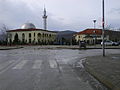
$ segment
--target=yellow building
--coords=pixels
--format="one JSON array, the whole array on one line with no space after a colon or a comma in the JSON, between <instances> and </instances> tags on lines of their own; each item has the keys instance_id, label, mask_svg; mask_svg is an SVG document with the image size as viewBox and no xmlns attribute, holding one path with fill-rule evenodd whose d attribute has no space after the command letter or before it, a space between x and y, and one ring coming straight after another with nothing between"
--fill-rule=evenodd
<instances>
[{"instance_id":1,"label":"yellow building","mask_svg":"<svg viewBox=\"0 0 120 90\"><path fill-rule=\"evenodd\" d=\"M101 43L102 39L102 29L87 29L85 30L80 32L75 35L75 39L78 43L80 41L84 41L88 44L96 44ZM105 40L109 40L109 35L107 34L105 34Z\"/></svg>"},{"instance_id":2,"label":"yellow building","mask_svg":"<svg viewBox=\"0 0 120 90\"><path fill-rule=\"evenodd\" d=\"M21 29L11 30L7 31L8 39L8 43L11 44L53 44L56 38L56 32L46 30L40 29L36 29L35 25L31 23L24 23L26 24L22 25Z\"/></svg>"}]
</instances>

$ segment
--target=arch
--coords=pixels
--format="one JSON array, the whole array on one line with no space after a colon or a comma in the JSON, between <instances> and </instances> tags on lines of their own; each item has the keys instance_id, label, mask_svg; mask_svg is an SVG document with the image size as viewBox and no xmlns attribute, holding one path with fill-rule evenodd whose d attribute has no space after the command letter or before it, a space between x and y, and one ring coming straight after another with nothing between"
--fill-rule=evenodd
<instances>
[{"instance_id":1,"label":"arch","mask_svg":"<svg viewBox=\"0 0 120 90\"><path fill-rule=\"evenodd\" d=\"M19 40L18 34L16 33L14 37L14 43L17 44L18 44Z\"/></svg>"},{"instance_id":2,"label":"arch","mask_svg":"<svg viewBox=\"0 0 120 90\"><path fill-rule=\"evenodd\" d=\"M42 36L43 37L46 35L43 33Z\"/></svg>"},{"instance_id":3,"label":"arch","mask_svg":"<svg viewBox=\"0 0 120 90\"><path fill-rule=\"evenodd\" d=\"M35 38L35 34L34 32L34 36Z\"/></svg>"},{"instance_id":4,"label":"arch","mask_svg":"<svg viewBox=\"0 0 120 90\"><path fill-rule=\"evenodd\" d=\"M38 43L40 44L41 33L38 33L37 35Z\"/></svg>"},{"instance_id":5,"label":"arch","mask_svg":"<svg viewBox=\"0 0 120 90\"><path fill-rule=\"evenodd\" d=\"M26 34L22 33L22 41L24 44L25 40L25 35Z\"/></svg>"},{"instance_id":6,"label":"arch","mask_svg":"<svg viewBox=\"0 0 120 90\"><path fill-rule=\"evenodd\" d=\"M25 39L25 35L26 34L22 33L22 39Z\"/></svg>"},{"instance_id":7,"label":"arch","mask_svg":"<svg viewBox=\"0 0 120 90\"><path fill-rule=\"evenodd\" d=\"M29 43L31 43L31 33L29 33Z\"/></svg>"},{"instance_id":8,"label":"arch","mask_svg":"<svg viewBox=\"0 0 120 90\"><path fill-rule=\"evenodd\" d=\"M49 35L50 39L52 35L50 33Z\"/></svg>"},{"instance_id":9,"label":"arch","mask_svg":"<svg viewBox=\"0 0 120 90\"><path fill-rule=\"evenodd\" d=\"M41 37L41 33L38 33L37 36L40 40Z\"/></svg>"},{"instance_id":10,"label":"arch","mask_svg":"<svg viewBox=\"0 0 120 90\"><path fill-rule=\"evenodd\" d=\"M31 33L29 33L29 38L31 38Z\"/></svg>"}]
</instances>

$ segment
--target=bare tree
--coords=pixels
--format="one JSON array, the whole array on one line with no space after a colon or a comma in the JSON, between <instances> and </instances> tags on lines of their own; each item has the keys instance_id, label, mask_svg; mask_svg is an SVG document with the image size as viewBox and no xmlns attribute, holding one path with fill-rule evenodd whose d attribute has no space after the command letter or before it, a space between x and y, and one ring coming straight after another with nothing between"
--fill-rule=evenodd
<instances>
[{"instance_id":1,"label":"bare tree","mask_svg":"<svg viewBox=\"0 0 120 90\"><path fill-rule=\"evenodd\" d=\"M8 29L7 25L3 24L1 25L0 26L0 41L6 41L7 37L7 33L6 32Z\"/></svg>"},{"instance_id":2,"label":"bare tree","mask_svg":"<svg viewBox=\"0 0 120 90\"><path fill-rule=\"evenodd\" d=\"M114 27L110 24L106 26L105 29L106 30L114 30Z\"/></svg>"},{"instance_id":3,"label":"bare tree","mask_svg":"<svg viewBox=\"0 0 120 90\"><path fill-rule=\"evenodd\" d=\"M120 28L116 29L119 31L120 31Z\"/></svg>"}]
</instances>

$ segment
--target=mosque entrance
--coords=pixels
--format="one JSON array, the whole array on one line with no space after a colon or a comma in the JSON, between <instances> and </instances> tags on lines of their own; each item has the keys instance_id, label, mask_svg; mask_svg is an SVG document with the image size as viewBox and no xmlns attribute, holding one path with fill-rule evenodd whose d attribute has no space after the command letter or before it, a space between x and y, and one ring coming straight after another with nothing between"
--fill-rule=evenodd
<instances>
[{"instance_id":1,"label":"mosque entrance","mask_svg":"<svg viewBox=\"0 0 120 90\"><path fill-rule=\"evenodd\" d=\"M17 32L14 37L14 43L17 44L18 44L19 40Z\"/></svg>"}]
</instances>

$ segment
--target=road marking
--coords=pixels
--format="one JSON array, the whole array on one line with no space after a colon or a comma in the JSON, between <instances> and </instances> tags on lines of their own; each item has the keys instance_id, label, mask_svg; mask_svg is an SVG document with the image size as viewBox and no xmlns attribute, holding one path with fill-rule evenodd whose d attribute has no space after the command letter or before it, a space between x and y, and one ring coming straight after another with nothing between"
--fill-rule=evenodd
<instances>
[{"instance_id":1,"label":"road marking","mask_svg":"<svg viewBox=\"0 0 120 90\"><path fill-rule=\"evenodd\" d=\"M1 70L9 65L15 61L16 60L11 60L4 63L1 63L0 66L0 70Z\"/></svg>"},{"instance_id":2,"label":"road marking","mask_svg":"<svg viewBox=\"0 0 120 90\"><path fill-rule=\"evenodd\" d=\"M77 76L77 78L80 82L81 80L81 78Z\"/></svg>"},{"instance_id":3,"label":"road marking","mask_svg":"<svg viewBox=\"0 0 120 90\"><path fill-rule=\"evenodd\" d=\"M34 64L32 68L33 69L40 69L42 64L42 61L40 60L35 60Z\"/></svg>"},{"instance_id":4,"label":"road marking","mask_svg":"<svg viewBox=\"0 0 120 90\"><path fill-rule=\"evenodd\" d=\"M75 67L85 68L84 67L84 65L83 65L85 62L86 58L82 58L84 59L80 59L80 60L76 66Z\"/></svg>"},{"instance_id":5,"label":"road marking","mask_svg":"<svg viewBox=\"0 0 120 90\"><path fill-rule=\"evenodd\" d=\"M50 68L57 68L57 62L54 60L49 60Z\"/></svg>"},{"instance_id":6,"label":"road marking","mask_svg":"<svg viewBox=\"0 0 120 90\"><path fill-rule=\"evenodd\" d=\"M28 60L21 60L23 61L19 61L21 62L19 63L14 67L11 69L22 69L22 67L26 64Z\"/></svg>"},{"instance_id":7,"label":"road marking","mask_svg":"<svg viewBox=\"0 0 120 90\"><path fill-rule=\"evenodd\" d=\"M1 71L0 70L0 74L4 73L6 71L11 68L18 63L20 59L16 61L14 59L14 62L7 66Z\"/></svg>"}]
</instances>

